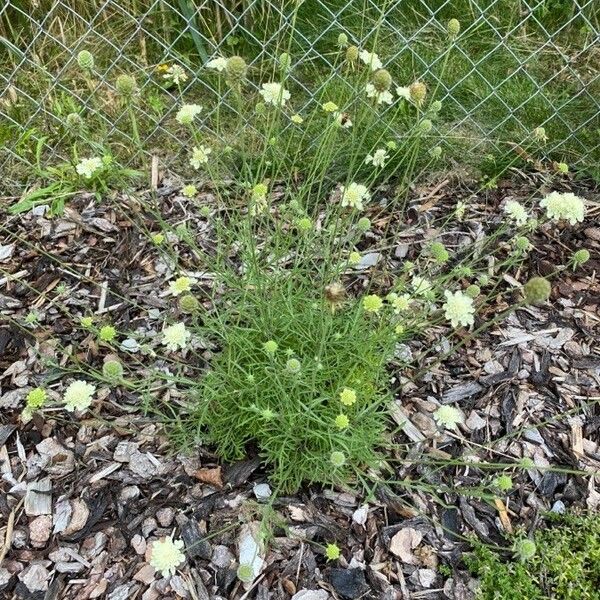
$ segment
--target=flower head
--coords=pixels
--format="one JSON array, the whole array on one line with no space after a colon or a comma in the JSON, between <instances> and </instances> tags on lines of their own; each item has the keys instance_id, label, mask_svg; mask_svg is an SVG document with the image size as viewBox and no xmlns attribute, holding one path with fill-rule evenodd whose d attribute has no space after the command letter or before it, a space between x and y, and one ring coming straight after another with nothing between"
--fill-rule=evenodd
<instances>
[{"instance_id":1,"label":"flower head","mask_svg":"<svg viewBox=\"0 0 600 600\"><path fill-rule=\"evenodd\" d=\"M364 297L362 302L363 310L368 313L378 313L383 306L383 300L379 296L375 294L371 294Z\"/></svg>"},{"instance_id":2,"label":"flower head","mask_svg":"<svg viewBox=\"0 0 600 600\"><path fill-rule=\"evenodd\" d=\"M184 323L181 322L167 327L163 331L163 338L162 343L166 346L169 351L176 351L181 348L183 349L191 336L191 333L186 328Z\"/></svg>"},{"instance_id":3,"label":"flower head","mask_svg":"<svg viewBox=\"0 0 600 600\"><path fill-rule=\"evenodd\" d=\"M160 572L163 577L166 577L174 575L176 568L185 561L185 556L182 551L184 544L182 540L173 540L172 535L152 543L152 547L150 559L150 565Z\"/></svg>"},{"instance_id":4,"label":"flower head","mask_svg":"<svg viewBox=\"0 0 600 600\"><path fill-rule=\"evenodd\" d=\"M178 303L179 307L184 313L191 314L195 313L200 307L200 302L193 295L189 294L185 294L179 299Z\"/></svg>"},{"instance_id":5,"label":"flower head","mask_svg":"<svg viewBox=\"0 0 600 600\"><path fill-rule=\"evenodd\" d=\"M281 107L285 105L286 101L290 99L291 95L289 91L284 88L280 83L274 82L262 84L262 90L259 92L263 98L265 103Z\"/></svg>"},{"instance_id":6,"label":"flower head","mask_svg":"<svg viewBox=\"0 0 600 600\"><path fill-rule=\"evenodd\" d=\"M329 101L322 104L322 109L326 112L332 113L338 111L339 108L338 105L333 102Z\"/></svg>"},{"instance_id":7,"label":"flower head","mask_svg":"<svg viewBox=\"0 0 600 600\"><path fill-rule=\"evenodd\" d=\"M375 88L378 92L382 92L386 91L390 89L392 83L392 79L390 73L385 69L379 69L373 73L372 82Z\"/></svg>"},{"instance_id":8,"label":"flower head","mask_svg":"<svg viewBox=\"0 0 600 600\"><path fill-rule=\"evenodd\" d=\"M340 556L341 555L340 548L335 544L327 544L325 551L325 554L328 560L337 560Z\"/></svg>"},{"instance_id":9,"label":"flower head","mask_svg":"<svg viewBox=\"0 0 600 600\"><path fill-rule=\"evenodd\" d=\"M583 199L570 192L564 193L556 192L552 192L539 202L541 207L546 209L546 213L549 218L557 221L562 220L566 220L572 225L584 221L585 211L585 204Z\"/></svg>"},{"instance_id":10,"label":"flower head","mask_svg":"<svg viewBox=\"0 0 600 600\"><path fill-rule=\"evenodd\" d=\"M194 281L193 279L186 276L182 276L173 281L169 285L169 291L174 297L186 292L189 292Z\"/></svg>"},{"instance_id":11,"label":"flower head","mask_svg":"<svg viewBox=\"0 0 600 600\"><path fill-rule=\"evenodd\" d=\"M377 89L373 83L366 83L365 90L368 98L375 98L377 104L381 104L383 103L388 104L392 104L393 100L392 94L387 90L381 91L377 90Z\"/></svg>"},{"instance_id":12,"label":"flower head","mask_svg":"<svg viewBox=\"0 0 600 600\"><path fill-rule=\"evenodd\" d=\"M448 20L447 27L447 31L449 36L453 39L457 37L460 31L460 22L455 18Z\"/></svg>"},{"instance_id":13,"label":"flower head","mask_svg":"<svg viewBox=\"0 0 600 600\"><path fill-rule=\"evenodd\" d=\"M340 49L345 48L348 46L348 38L347 34L341 32L338 36L337 40L337 44Z\"/></svg>"},{"instance_id":14,"label":"flower head","mask_svg":"<svg viewBox=\"0 0 600 600\"><path fill-rule=\"evenodd\" d=\"M304 121L303 117L302 116L298 114L295 114L291 116L290 119L293 123L298 125L303 123Z\"/></svg>"},{"instance_id":15,"label":"flower head","mask_svg":"<svg viewBox=\"0 0 600 600\"><path fill-rule=\"evenodd\" d=\"M438 425L448 429L456 429L457 425L463 421L463 417L461 411L454 407L449 405L441 405L434 413L434 419Z\"/></svg>"},{"instance_id":16,"label":"flower head","mask_svg":"<svg viewBox=\"0 0 600 600\"><path fill-rule=\"evenodd\" d=\"M341 403L346 406L351 406L356 403L357 397L355 390L348 388L344 388L339 395Z\"/></svg>"},{"instance_id":17,"label":"flower head","mask_svg":"<svg viewBox=\"0 0 600 600\"><path fill-rule=\"evenodd\" d=\"M338 415L335 419L335 424L338 429L343 430L349 427L349 418L343 413Z\"/></svg>"},{"instance_id":18,"label":"flower head","mask_svg":"<svg viewBox=\"0 0 600 600\"><path fill-rule=\"evenodd\" d=\"M100 328L99 334L99 338L103 341L110 342L114 340L116 336L117 332L113 326L109 325L106 325Z\"/></svg>"},{"instance_id":19,"label":"flower head","mask_svg":"<svg viewBox=\"0 0 600 600\"><path fill-rule=\"evenodd\" d=\"M445 316L450 322L453 327L473 325L474 321L474 312L473 299L461 291L453 292L445 291L446 303L442 306L445 311Z\"/></svg>"},{"instance_id":20,"label":"flower head","mask_svg":"<svg viewBox=\"0 0 600 600\"><path fill-rule=\"evenodd\" d=\"M504 208L504 212L519 226L525 224L527 220L528 216L527 212L524 206L518 202L513 200L509 200L506 204Z\"/></svg>"},{"instance_id":21,"label":"flower head","mask_svg":"<svg viewBox=\"0 0 600 600\"><path fill-rule=\"evenodd\" d=\"M176 119L178 123L185 125L190 125L193 123L194 119L202 110L202 106L195 104L184 104L179 110L176 115Z\"/></svg>"},{"instance_id":22,"label":"flower head","mask_svg":"<svg viewBox=\"0 0 600 600\"><path fill-rule=\"evenodd\" d=\"M375 151L372 155L368 154L365 160L365 164L371 164L377 168L384 168L385 162L389 157L388 153L387 153L386 149L380 148Z\"/></svg>"},{"instance_id":23,"label":"flower head","mask_svg":"<svg viewBox=\"0 0 600 600\"><path fill-rule=\"evenodd\" d=\"M227 59L223 57L217 57L212 59L205 64L207 68L221 72L226 68L227 64Z\"/></svg>"},{"instance_id":24,"label":"flower head","mask_svg":"<svg viewBox=\"0 0 600 600\"><path fill-rule=\"evenodd\" d=\"M277 351L278 347L278 343L273 340L269 340L263 344L263 350L268 354L273 354Z\"/></svg>"},{"instance_id":25,"label":"flower head","mask_svg":"<svg viewBox=\"0 0 600 600\"><path fill-rule=\"evenodd\" d=\"M376 71L382 68L382 63L377 54L369 52L366 50L361 50L359 56L359 57L362 62L370 67L372 71Z\"/></svg>"},{"instance_id":26,"label":"flower head","mask_svg":"<svg viewBox=\"0 0 600 600\"><path fill-rule=\"evenodd\" d=\"M358 60L359 56L359 49L358 47L354 45L350 45L346 50L346 60L350 63L354 63Z\"/></svg>"},{"instance_id":27,"label":"flower head","mask_svg":"<svg viewBox=\"0 0 600 600\"><path fill-rule=\"evenodd\" d=\"M336 124L341 127L348 129L352 126L352 122L348 114L343 112L335 112L333 114Z\"/></svg>"},{"instance_id":28,"label":"flower head","mask_svg":"<svg viewBox=\"0 0 600 600\"><path fill-rule=\"evenodd\" d=\"M192 198L196 195L198 191L196 187L191 184L187 184L189 185L185 185L182 189L182 194L183 196L188 198Z\"/></svg>"},{"instance_id":29,"label":"flower head","mask_svg":"<svg viewBox=\"0 0 600 600\"><path fill-rule=\"evenodd\" d=\"M351 251L348 257L348 261L349 265L354 266L358 265L361 261L361 257L360 253L356 251Z\"/></svg>"},{"instance_id":30,"label":"flower head","mask_svg":"<svg viewBox=\"0 0 600 600\"><path fill-rule=\"evenodd\" d=\"M549 140L548 139L548 138L544 127L539 126L534 129L532 134L534 139L539 142L544 143Z\"/></svg>"},{"instance_id":31,"label":"flower head","mask_svg":"<svg viewBox=\"0 0 600 600\"><path fill-rule=\"evenodd\" d=\"M209 155L212 151L211 148L204 145L200 145L200 147L193 147L192 154L189 162L191 166L195 169L199 169L202 164L207 164L209 159Z\"/></svg>"},{"instance_id":32,"label":"flower head","mask_svg":"<svg viewBox=\"0 0 600 600\"><path fill-rule=\"evenodd\" d=\"M101 158L97 157L91 157L93 158L82 159L76 166L76 170L78 174L86 178L86 179L90 179L95 173L103 167L103 163Z\"/></svg>"},{"instance_id":33,"label":"flower head","mask_svg":"<svg viewBox=\"0 0 600 600\"><path fill-rule=\"evenodd\" d=\"M590 257L590 252L586 248L575 251L572 258L573 262L573 266L577 267L582 265L589 261Z\"/></svg>"},{"instance_id":34,"label":"flower head","mask_svg":"<svg viewBox=\"0 0 600 600\"><path fill-rule=\"evenodd\" d=\"M409 294L401 294L392 299L391 303L393 309L396 314L407 311L410 307L410 303L411 299Z\"/></svg>"},{"instance_id":35,"label":"flower head","mask_svg":"<svg viewBox=\"0 0 600 600\"><path fill-rule=\"evenodd\" d=\"M163 76L164 79L173 81L174 85L179 85L186 82L189 79L183 67L179 65L175 64L168 68L166 73Z\"/></svg>"},{"instance_id":36,"label":"flower head","mask_svg":"<svg viewBox=\"0 0 600 600\"><path fill-rule=\"evenodd\" d=\"M522 563L530 559L536 554L537 550L535 542L532 539L525 538L515 542L514 546L514 550L515 554Z\"/></svg>"},{"instance_id":37,"label":"flower head","mask_svg":"<svg viewBox=\"0 0 600 600\"><path fill-rule=\"evenodd\" d=\"M69 385L64 393L63 400L65 404L65 409L70 412L77 410L84 411L91 405L93 393L95 393L96 387L82 380L76 380Z\"/></svg>"},{"instance_id":38,"label":"flower head","mask_svg":"<svg viewBox=\"0 0 600 600\"><path fill-rule=\"evenodd\" d=\"M358 221L357 224L357 228L362 232L366 232L370 230L371 226L371 222L369 218L365 217L361 217Z\"/></svg>"},{"instance_id":39,"label":"flower head","mask_svg":"<svg viewBox=\"0 0 600 600\"><path fill-rule=\"evenodd\" d=\"M26 397L26 403L27 407L34 410L41 408L45 404L47 397L46 391L41 388L35 388L29 392Z\"/></svg>"},{"instance_id":40,"label":"flower head","mask_svg":"<svg viewBox=\"0 0 600 600\"><path fill-rule=\"evenodd\" d=\"M367 201L371 198L366 186L352 182L347 186L341 186L342 195L341 204L344 207L348 207L355 208L359 210L363 210L363 202Z\"/></svg>"}]
</instances>

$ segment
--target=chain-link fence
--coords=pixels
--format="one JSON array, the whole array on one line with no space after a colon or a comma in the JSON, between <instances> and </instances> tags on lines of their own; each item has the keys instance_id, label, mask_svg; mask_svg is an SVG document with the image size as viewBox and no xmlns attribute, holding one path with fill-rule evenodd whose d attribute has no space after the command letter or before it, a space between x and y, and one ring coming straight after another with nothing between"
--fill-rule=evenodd
<instances>
[{"instance_id":1,"label":"chain-link fence","mask_svg":"<svg viewBox=\"0 0 600 600\"><path fill-rule=\"evenodd\" d=\"M238 110L229 91L206 65L213 57L241 54L249 64L248 86L257 87L285 49L291 56L289 76L296 90L299 113L333 80L342 77L338 34L345 33L351 43L377 52L400 85L424 79L443 104L438 123L448 146L458 148L457 157L502 153L529 136L536 127L544 127L548 140L542 152L554 159L582 165L596 165L600 156L600 50L597 0L305 0L299 7L297 2L266 0L4 0L0 10L0 168L4 181L0 185L16 194L38 160L48 163L68 157L66 118L72 112L84 116L92 133L118 147L134 144L129 111L115 100L115 80L122 72L134 75L141 90L135 108L139 121L142 152L163 155L164 164L177 159L179 140L172 124L180 92L208 107L207 119L224 110L231 116ZM175 63L184 67L190 78L180 88L165 80L166 69ZM446 24L451 17L460 19L461 31L448 55ZM82 78L76 54L88 49L94 57L94 68ZM254 127L247 117L242 126Z\"/></svg>"}]
</instances>

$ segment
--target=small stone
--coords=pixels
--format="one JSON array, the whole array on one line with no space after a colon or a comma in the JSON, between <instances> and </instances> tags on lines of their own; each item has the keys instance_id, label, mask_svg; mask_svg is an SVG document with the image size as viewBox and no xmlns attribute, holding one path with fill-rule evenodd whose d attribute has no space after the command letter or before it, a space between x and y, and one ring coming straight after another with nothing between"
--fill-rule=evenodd
<instances>
[{"instance_id":1,"label":"small stone","mask_svg":"<svg viewBox=\"0 0 600 600\"><path fill-rule=\"evenodd\" d=\"M38 562L33 562L18 575L19 580L23 583L29 592L45 592L48 588L48 581L50 577L50 573L46 567L46 565L52 564L47 561L36 561Z\"/></svg>"},{"instance_id":2,"label":"small stone","mask_svg":"<svg viewBox=\"0 0 600 600\"><path fill-rule=\"evenodd\" d=\"M75 462L74 453L70 450L64 447L52 438L47 438L35 446L42 459L42 468L48 473L52 475L63 476L73 471L75 467Z\"/></svg>"},{"instance_id":3,"label":"small stone","mask_svg":"<svg viewBox=\"0 0 600 600\"><path fill-rule=\"evenodd\" d=\"M323 590L312 590L304 589L306 590L301 590L292 596L291 600L329 600L330 596L327 591Z\"/></svg>"},{"instance_id":4,"label":"small stone","mask_svg":"<svg viewBox=\"0 0 600 600\"><path fill-rule=\"evenodd\" d=\"M34 548L43 548L46 544L50 536L52 525L52 517L49 515L40 515L31 521L29 525L29 530L31 543Z\"/></svg>"},{"instance_id":5,"label":"small stone","mask_svg":"<svg viewBox=\"0 0 600 600\"><path fill-rule=\"evenodd\" d=\"M270 486L265 483L260 484L254 484L253 491L257 499L261 500L262 499L266 499L270 497L272 493Z\"/></svg>"},{"instance_id":6,"label":"small stone","mask_svg":"<svg viewBox=\"0 0 600 600\"><path fill-rule=\"evenodd\" d=\"M231 552L228 547L222 545L218 545L214 547L213 552L211 559L211 563L215 566L219 568L224 569L230 568L233 563L235 563L235 556Z\"/></svg>"},{"instance_id":7,"label":"small stone","mask_svg":"<svg viewBox=\"0 0 600 600\"><path fill-rule=\"evenodd\" d=\"M131 540L131 545L135 551L139 555L144 555L146 551L147 544L145 539L140 535L136 533Z\"/></svg>"},{"instance_id":8,"label":"small stone","mask_svg":"<svg viewBox=\"0 0 600 600\"><path fill-rule=\"evenodd\" d=\"M353 599L358 598L364 594L370 587L366 582L363 570L359 568L349 569L333 568L330 572L330 583L338 594L346 598Z\"/></svg>"},{"instance_id":9,"label":"small stone","mask_svg":"<svg viewBox=\"0 0 600 600\"><path fill-rule=\"evenodd\" d=\"M156 517L158 521L161 526L166 528L170 526L174 519L175 511L172 507L166 507L161 509L156 513Z\"/></svg>"}]
</instances>

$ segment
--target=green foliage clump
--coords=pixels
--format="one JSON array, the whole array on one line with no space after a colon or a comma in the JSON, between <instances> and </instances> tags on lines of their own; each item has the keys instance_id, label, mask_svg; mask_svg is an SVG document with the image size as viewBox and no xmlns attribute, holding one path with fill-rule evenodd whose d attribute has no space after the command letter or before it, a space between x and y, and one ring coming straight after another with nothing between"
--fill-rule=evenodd
<instances>
[{"instance_id":1,"label":"green foliage clump","mask_svg":"<svg viewBox=\"0 0 600 600\"><path fill-rule=\"evenodd\" d=\"M531 541L535 543L536 552L525 561L516 556L505 563L498 554L486 546L478 544L473 554L467 561L469 567L480 580L480 586L477 595L477 600L599 600L600 594L600 514L590 514L585 516L573 515L557 518L548 529L538 531Z\"/></svg>"},{"instance_id":2,"label":"green foliage clump","mask_svg":"<svg viewBox=\"0 0 600 600\"><path fill-rule=\"evenodd\" d=\"M338 482L350 480L354 473L378 462L378 450L385 442L386 410L385 365L391 354L395 338L389 328L363 316L358 301L350 308L331 311L324 295L319 296L306 285L294 286L276 277L268 286L249 295L247 290L233 291L223 303L235 308L227 315L206 315L204 331L223 349L213 361L211 369L198 384L196 392L196 408L190 421L203 439L215 445L220 456L229 461L245 457L249 448L256 448L265 461L273 467L273 479L284 491L295 490L303 481ZM350 405L341 402L340 393L346 388L356 391L356 401ZM337 468L332 465L332 453L342 453L346 460ZM340 428L341 414L347 417L348 425Z\"/></svg>"}]
</instances>

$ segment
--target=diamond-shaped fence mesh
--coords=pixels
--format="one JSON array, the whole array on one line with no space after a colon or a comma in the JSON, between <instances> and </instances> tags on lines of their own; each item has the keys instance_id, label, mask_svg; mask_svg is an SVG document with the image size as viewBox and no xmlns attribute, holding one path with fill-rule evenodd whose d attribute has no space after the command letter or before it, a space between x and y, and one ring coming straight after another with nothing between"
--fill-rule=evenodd
<instances>
[{"instance_id":1,"label":"diamond-shaped fence mesh","mask_svg":"<svg viewBox=\"0 0 600 600\"><path fill-rule=\"evenodd\" d=\"M95 140L102 139L124 163L139 159L140 154L119 151L135 145L130 113L115 93L115 82L120 73L134 75L140 90L134 107L143 154L159 155L164 165L176 164L181 152L180 136L173 124L180 94L205 106L205 122L230 119L232 130L255 127L246 110L241 116L235 97L216 72L205 68L208 61L217 56L243 55L249 65L247 88L255 91L275 70L279 54L287 50L293 58L289 75L297 112L306 111L332 81L347 85L339 65L344 53L338 47L338 34L345 33L352 44L377 52L399 86L423 79L443 103L437 124L449 152L462 160L506 151L542 126L549 138L543 152L553 159L587 166L597 164L600 157L600 33L598 0L307 0L303 2L267 0L4 0L0 8L0 192L19 195L39 163L50 164L72 158L73 146L66 124L69 113L81 114ZM180 88L166 82L163 69L172 64L182 65L190 77ZM446 24L450 18L459 18L462 30L448 54ZM89 50L94 58L94 70L83 74L76 61L80 50Z\"/></svg>"}]
</instances>

